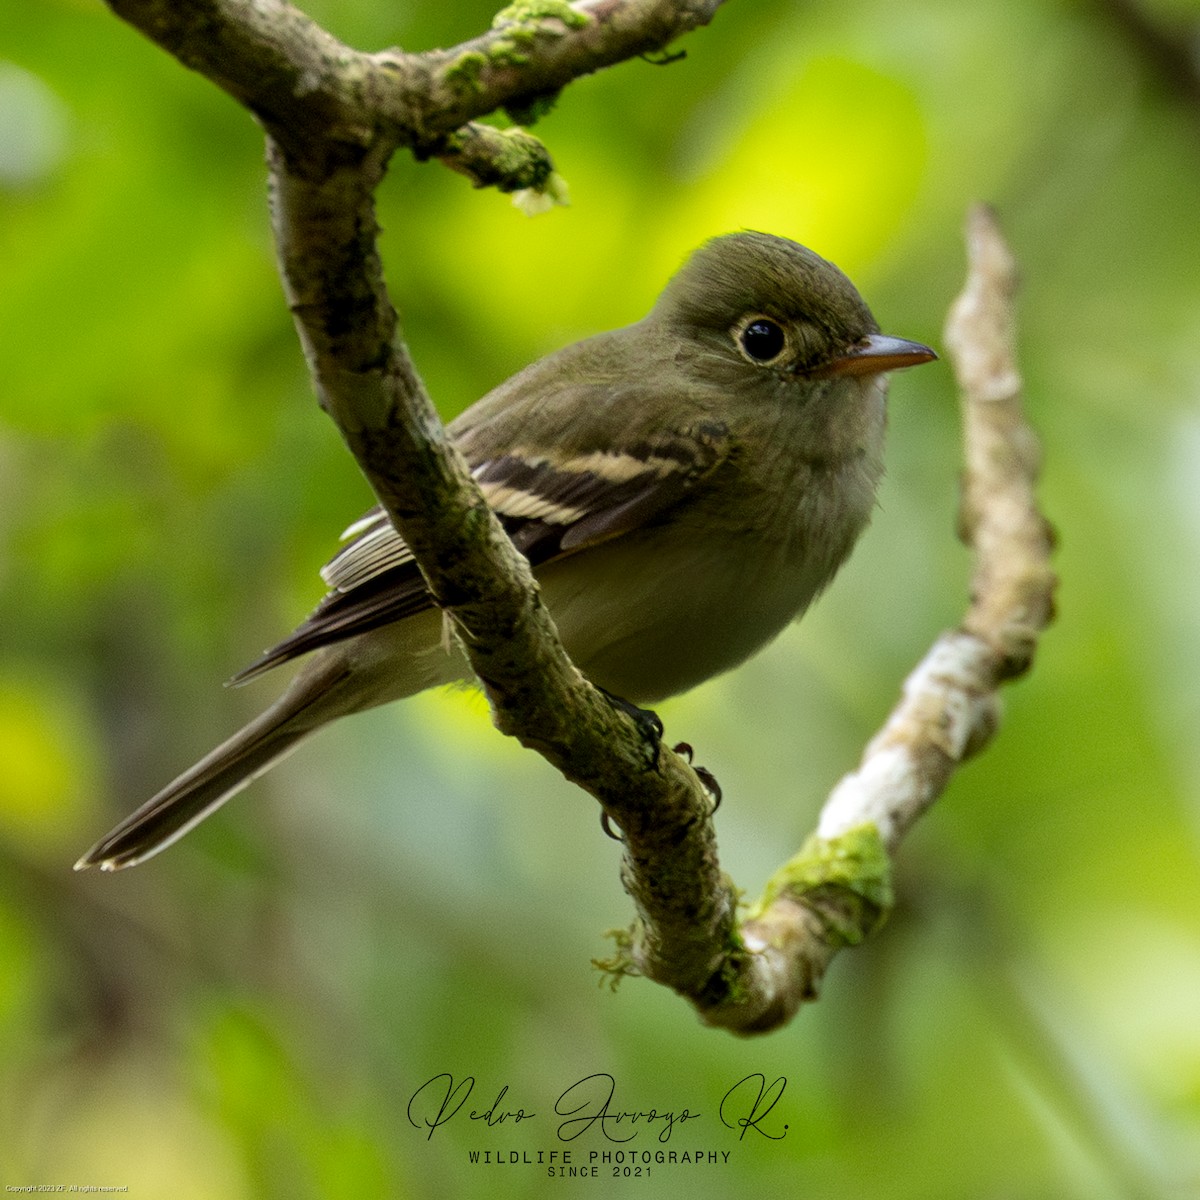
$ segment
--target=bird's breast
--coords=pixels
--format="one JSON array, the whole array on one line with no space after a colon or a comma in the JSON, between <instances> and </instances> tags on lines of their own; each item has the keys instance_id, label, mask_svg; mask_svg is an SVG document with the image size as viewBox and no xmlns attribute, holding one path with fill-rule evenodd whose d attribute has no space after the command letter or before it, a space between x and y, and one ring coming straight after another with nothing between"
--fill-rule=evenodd
<instances>
[{"instance_id":1,"label":"bird's breast","mask_svg":"<svg viewBox=\"0 0 1200 1200\"><path fill-rule=\"evenodd\" d=\"M836 571L866 520L869 505L854 515L811 492L805 502L779 514L770 528L750 528L717 521L680 520L620 537L547 566L538 572L544 598L572 659L594 683L634 703L653 703L687 690L744 662L803 612Z\"/></svg>"}]
</instances>

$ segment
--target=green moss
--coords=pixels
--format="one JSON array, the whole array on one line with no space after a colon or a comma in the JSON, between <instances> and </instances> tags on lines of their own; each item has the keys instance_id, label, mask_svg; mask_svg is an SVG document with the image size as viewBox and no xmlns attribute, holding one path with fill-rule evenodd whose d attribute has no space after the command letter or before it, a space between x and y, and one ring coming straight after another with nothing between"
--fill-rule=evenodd
<instances>
[{"instance_id":1,"label":"green moss","mask_svg":"<svg viewBox=\"0 0 1200 1200\"><path fill-rule=\"evenodd\" d=\"M523 66L529 62L529 55L522 52L518 49L518 44L527 44L532 38L524 39L506 34L506 36L497 39L489 46L488 59L494 64L504 66ZM514 34L521 31L513 30Z\"/></svg>"},{"instance_id":2,"label":"green moss","mask_svg":"<svg viewBox=\"0 0 1200 1200\"><path fill-rule=\"evenodd\" d=\"M514 25L534 27L547 18L557 19L570 29L583 27L589 23L589 17L575 9L565 0L517 0L495 14L492 24L493 28Z\"/></svg>"},{"instance_id":3,"label":"green moss","mask_svg":"<svg viewBox=\"0 0 1200 1200\"><path fill-rule=\"evenodd\" d=\"M491 126L473 125L446 135L436 152L454 169L466 175L476 187L495 187L504 192L532 191L538 194L548 193L546 204L566 203L565 184L554 172L553 163L544 145L534 136L521 129L515 128L501 130Z\"/></svg>"},{"instance_id":4,"label":"green moss","mask_svg":"<svg viewBox=\"0 0 1200 1200\"><path fill-rule=\"evenodd\" d=\"M531 188L538 191L544 190L553 171L553 164L542 143L535 137L520 129L514 128L506 130L497 130L498 138L496 144L498 151L495 162L498 173L503 176L503 182L499 183L500 190L510 192L525 188Z\"/></svg>"},{"instance_id":5,"label":"green moss","mask_svg":"<svg viewBox=\"0 0 1200 1200\"><path fill-rule=\"evenodd\" d=\"M516 125L531 126L552 111L560 93L558 89L551 92L521 98L505 106L505 113Z\"/></svg>"},{"instance_id":6,"label":"green moss","mask_svg":"<svg viewBox=\"0 0 1200 1200\"><path fill-rule=\"evenodd\" d=\"M497 13L492 23L492 28L503 33L489 43L485 56L476 51L463 56L473 61L463 66L476 71L475 79L484 62L499 67L521 68L530 63L537 40L542 37L558 38L563 32L558 23L569 29L582 28L590 22L589 17L573 8L564 0L519 0ZM505 107L505 111L514 124L530 126L552 109L557 99L558 88L516 98Z\"/></svg>"},{"instance_id":7,"label":"green moss","mask_svg":"<svg viewBox=\"0 0 1200 1200\"><path fill-rule=\"evenodd\" d=\"M882 923L893 903L890 860L874 823L865 823L834 839L810 837L798 854L781 867L768 882L763 895L750 914L751 918L761 915L780 895L787 894L814 910L826 924L828 936L836 943L846 945L858 944Z\"/></svg>"},{"instance_id":8,"label":"green moss","mask_svg":"<svg viewBox=\"0 0 1200 1200\"><path fill-rule=\"evenodd\" d=\"M606 931L605 936L613 940L615 947L614 953L611 957L603 959L597 958L592 959L592 966L602 973L600 982L602 987L607 982L612 991L616 991L623 979L629 976L640 976L641 972L635 963L632 952L637 934L636 928L619 928Z\"/></svg>"},{"instance_id":9,"label":"green moss","mask_svg":"<svg viewBox=\"0 0 1200 1200\"><path fill-rule=\"evenodd\" d=\"M523 0L498 12L492 23L494 29L503 30L503 35L493 40L485 53L477 50L464 51L446 70L445 79L451 86L463 90L480 91L480 75L486 65L517 67L526 66L530 60L530 52L539 36L559 36L562 30L544 23L547 18L555 18L568 28L578 28L587 24L590 18L573 9L563 0Z\"/></svg>"},{"instance_id":10,"label":"green moss","mask_svg":"<svg viewBox=\"0 0 1200 1200\"><path fill-rule=\"evenodd\" d=\"M461 91L478 92L482 90L480 79L483 68L487 65L488 59L484 54L474 51L464 51L446 70L444 74L445 81L451 88Z\"/></svg>"}]
</instances>

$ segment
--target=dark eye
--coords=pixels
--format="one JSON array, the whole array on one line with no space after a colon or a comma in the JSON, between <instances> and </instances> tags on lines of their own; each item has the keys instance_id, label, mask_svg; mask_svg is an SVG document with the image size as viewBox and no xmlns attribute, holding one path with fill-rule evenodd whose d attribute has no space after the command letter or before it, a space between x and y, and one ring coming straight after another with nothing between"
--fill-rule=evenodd
<instances>
[{"instance_id":1,"label":"dark eye","mask_svg":"<svg viewBox=\"0 0 1200 1200\"><path fill-rule=\"evenodd\" d=\"M739 335L741 348L751 360L762 363L768 363L779 357L785 347L786 339L783 329L778 323L767 318L759 317L748 323Z\"/></svg>"}]
</instances>

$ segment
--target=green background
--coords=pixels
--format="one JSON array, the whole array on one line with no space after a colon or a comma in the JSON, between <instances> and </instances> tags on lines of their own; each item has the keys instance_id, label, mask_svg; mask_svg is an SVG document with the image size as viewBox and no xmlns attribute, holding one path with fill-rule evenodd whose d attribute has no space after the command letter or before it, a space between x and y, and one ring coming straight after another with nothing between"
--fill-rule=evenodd
<instances>
[{"instance_id":1,"label":"green background","mask_svg":"<svg viewBox=\"0 0 1200 1200\"><path fill-rule=\"evenodd\" d=\"M733 0L670 67L634 61L575 84L539 127L572 191L572 206L532 220L439 166L398 157L380 199L387 267L415 358L446 417L550 348L642 315L671 269L706 235L759 227L809 243L856 279L886 331L935 343L963 273L962 215L977 197L995 202L1022 266L1021 341L1030 412L1045 441L1044 502L1061 535L1059 615L1030 678L1009 690L999 740L964 771L903 847L897 912L878 938L837 960L820 1000L779 1033L746 1042L701 1027L684 1002L641 980L602 990L589 960L631 913L593 803L490 727L483 701L468 693L432 694L329 730L184 842L144 867L112 877L69 869L95 837L274 695L275 680L223 692L222 682L305 614L321 593L316 570L371 497L311 392L272 264L260 132L234 103L89 0L6 5L0 46L0 1183L120 1186L146 1197L534 1197L570 1194L1103 1200L1200 1195L1200 283L1200 101L1151 61L1101 2ZM717 823L725 868L752 895L812 827L818 805L891 706L904 673L963 609L969 562L953 536L959 448L955 392L946 362L894 380L887 476L874 525L828 596L758 661L662 708L669 739L690 741L726 790ZM700 1111L664 1148L731 1151L728 1166L662 1166L630 1183L549 1179L538 1166L472 1167L468 1151L557 1149L555 1098L594 1071L615 1077L618 1107ZM360 48L448 46L487 27L490 7L323 0L308 10ZM770 1120L780 1140L721 1127L720 1095L754 1071L788 1083ZM441 1072L478 1081L462 1113L428 1138L407 1120L412 1092ZM487 1130L465 1117L508 1086L504 1106L538 1116ZM1196 31L1200 7L1182 0L1151 9L1166 30ZM578 1162L607 1145L594 1129L574 1143Z\"/></svg>"}]
</instances>

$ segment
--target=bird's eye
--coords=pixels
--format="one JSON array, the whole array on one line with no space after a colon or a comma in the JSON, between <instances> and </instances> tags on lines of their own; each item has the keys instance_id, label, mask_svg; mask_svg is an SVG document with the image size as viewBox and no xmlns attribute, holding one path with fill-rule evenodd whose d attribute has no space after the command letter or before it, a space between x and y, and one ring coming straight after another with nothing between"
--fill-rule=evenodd
<instances>
[{"instance_id":1,"label":"bird's eye","mask_svg":"<svg viewBox=\"0 0 1200 1200\"><path fill-rule=\"evenodd\" d=\"M786 337L783 329L777 322L765 317L756 317L744 326L739 335L739 343L746 356L756 363L770 363L780 356L786 346Z\"/></svg>"}]
</instances>

